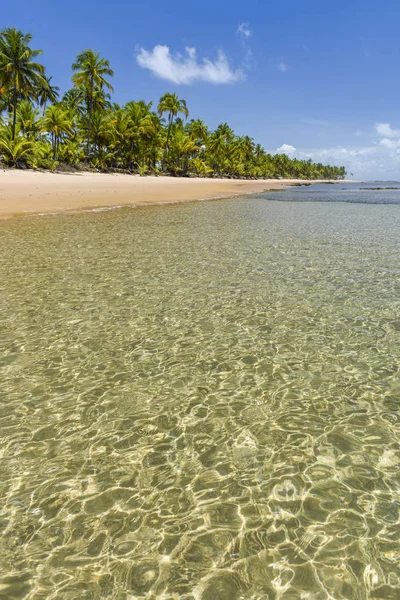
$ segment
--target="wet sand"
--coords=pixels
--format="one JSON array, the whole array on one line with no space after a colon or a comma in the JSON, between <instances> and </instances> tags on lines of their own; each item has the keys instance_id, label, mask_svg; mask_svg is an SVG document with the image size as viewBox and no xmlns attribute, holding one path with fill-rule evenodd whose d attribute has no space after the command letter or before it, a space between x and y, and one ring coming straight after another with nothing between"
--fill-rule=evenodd
<instances>
[{"instance_id":1,"label":"wet sand","mask_svg":"<svg viewBox=\"0 0 400 600\"><path fill-rule=\"evenodd\" d=\"M151 176L147 177L133 176L120 174L80 173L58 173L15 170L0 171L0 218L7 218L24 215L89 210L99 208L122 206L139 206L238 196L270 190L277 190L299 181L296 180L242 180L158 177Z\"/></svg>"}]
</instances>

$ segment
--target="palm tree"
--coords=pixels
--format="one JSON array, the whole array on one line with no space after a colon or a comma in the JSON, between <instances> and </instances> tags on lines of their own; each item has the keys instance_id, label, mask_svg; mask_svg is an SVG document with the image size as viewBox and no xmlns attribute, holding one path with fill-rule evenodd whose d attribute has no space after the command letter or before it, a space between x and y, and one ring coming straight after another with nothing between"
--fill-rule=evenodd
<instances>
[{"instance_id":1,"label":"palm tree","mask_svg":"<svg viewBox=\"0 0 400 600\"><path fill-rule=\"evenodd\" d=\"M19 135L14 140L7 134L0 137L0 152L7 164L11 164L17 167L19 162L25 162L32 154L34 143Z\"/></svg>"},{"instance_id":2,"label":"palm tree","mask_svg":"<svg viewBox=\"0 0 400 600\"><path fill-rule=\"evenodd\" d=\"M116 151L118 165L119 167L123 166L123 158L124 150L126 150L133 134L133 126L128 113L125 109L117 105L116 105L110 117L108 131L111 142L111 148Z\"/></svg>"},{"instance_id":3,"label":"palm tree","mask_svg":"<svg viewBox=\"0 0 400 600\"><path fill-rule=\"evenodd\" d=\"M82 150L79 142L70 139L66 139L63 144L59 146L58 151L58 158L63 162L70 165L75 166L82 162Z\"/></svg>"},{"instance_id":4,"label":"palm tree","mask_svg":"<svg viewBox=\"0 0 400 600\"><path fill-rule=\"evenodd\" d=\"M103 160L103 148L107 143L110 139L110 116L108 112L98 110L94 110L92 114L91 133L92 140L95 147L96 156L100 162Z\"/></svg>"},{"instance_id":5,"label":"palm tree","mask_svg":"<svg viewBox=\"0 0 400 600\"><path fill-rule=\"evenodd\" d=\"M158 106L158 113L161 118L164 113L168 113L168 125L167 134L162 164L163 171L164 169L171 131L171 127L174 119L178 114L182 114L188 119L189 112L187 106L186 101L178 98L177 94L166 93L160 100Z\"/></svg>"},{"instance_id":6,"label":"palm tree","mask_svg":"<svg viewBox=\"0 0 400 600\"><path fill-rule=\"evenodd\" d=\"M59 87L51 84L52 77L45 77L45 85L39 86L38 95L38 102L41 107L43 107L43 115L44 113L48 102L56 103L59 97Z\"/></svg>"},{"instance_id":7,"label":"palm tree","mask_svg":"<svg viewBox=\"0 0 400 600\"><path fill-rule=\"evenodd\" d=\"M136 160L139 161L139 148L141 144L148 145L156 134L157 130L158 119L156 115L150 112L150 110L152 103L147 104L142 101L136 102L130 101L124 107L127 112L131 125L131 135L129 153L129 158L131 169L133 165L133 155L136 154Z\"/></svg>"},{"instance_id":8,"label":"palm tree","mask_svg":"<svg viewBox=\"0 0 400 600\"><path fill-rule=\"evenodd\" d=\"M188 132L191 137L197 141L200 145L205 143L207 139L208 135L208 127L202 119L193 120L193 119L188 123L187 128Z\"/></svg>"},{"instance_id":9,"label":"palm tree","mask_svg":"<svg viewBox=\"0 0 400 600\"><path fill-rule=\"evenodd\" d=\"M110 67L109 61L100 57L100 54L90 50L85 50L78 55L75 62L73 63L72 68L75 72L72 77L72 81L75 87L84 89L86 97L86 105L88 121L87 126L87 152L86 150L87 161L90 157L90 133L94 99L97 92L102 91L106 88L113 92L112 86L106 78L114 75L113 71Z\"/></svg>"},{"instance_id":10,"label":"palm tree","mask_svg":"<svg viewBox=\"0 0 400 600\"><path fill-rule=\"evenodd\" d=\"M200 158L197 157L192 159L192 165L196 174L200 176L205 176L210 174L214 171L208 165L205 161Z\"/></svg>"},{"instance_id":11,"label":"palm tree","mask_svg":"<svg viewBox=\"0 0 400 600\"><path fill-rule=\"evenodd\" d=\"M176 129L171 138L171 144L170 151L168 154L168 161L170 170L175 174L180 173L178 174L186 175L188 170L190 157L197 153L199 146L197 146L195 141L181 129Z\"/></svg>"},{"instance_id":12,"label":"palm tree","mask_svg":"<svg viewBox=\"0 0 400 600\"><path fill-rule=\"evenodd\" d=\"M225 138L226 142L228 142L228 143L232 141L234 137L234 132L230 126L225 122L217 126L216 133L217 133Z\"/></svg>"},{"instance_id":13,"label":"palm tree","mask_svg":"<svg viewBox=\"0 0 400 600\"><path fill-rule=\"evenodd\" d=\"M49 106L46 110L43 125L44 130L51 133L53 153L53 159L57 161L58 148L60 139L63 134L71 134L72 132L73 125L70 118L69 111L67 110L61 105L54 104Z\"/></svg>"},{"instance_id":14,"label":"palm tree","mask_svg":"<svg viewBox=\"0 0 400 600\"><path fill-rule=\"evenodd\" d=\"M0 94L10 93L11 105L13 114L12 127L12 142L15 138L16 122L18 101L22 98L33 99L37 99L40 87L46 86L45 71L44 66L34 61L34 59L43 52L40 50L32 50L29 45L32 38L31 34L24 34L19 30L12 28L7 28L0 33Z\"/></svg>"},{"instance_id":15,"label":"palm tree","mask_svg":"<svg viewBox=\"0 0 400 600\"><path fill-rule=\"evenodd\" d=\"M226 150L226 137L224 133L218 128L209 138L207 146L207 150L211 156L211 160L213 171L216 167L216 171L220 172L220 168L224 158Z\"/></svg>"},{"instance_id":16,"label":"palm tree","mask_svg":"<svg viewBox=\"0 0 400 600\"><path fill-rule=\"evenodd\" d=\"M73 87L65 92L62 97L61 102L64 106L68 106L72 110L79 110L82 102L84 99L84 92L81 88Z\"/></svg>"},{"instance_id":17,"label":"palm tree","mask_svg":"<svg viewBox=\"0 0 400 600\"><path fill-rule=\"evenodd\" d=\"M11 92L12 91L3 89L0 86L0 115L4 112L8 111L9 115L11 113L12 107L12 103Z\"/></svg>"},{"instance_id":18,"label":"palm tree","mask_svg":"<svg viewBox=\"0 0 400 600\"><path fill-rule=\"evenodd\" d=\"M18 103L17 112L17 122L19 125L19 130L28 140L32 138L36 138L40 132L41 126L41 122L39 118L39 109L33 106L33 104L28 100L22 100Z\"/></svg>"},{"instance_id":19,"label":"palm tree","mask_svg":"<svg viewBox=\"0 0 400 600\"><path fill-rule=\"evenodd\" d=\"M222 123L212 132L201 119L188 121L189 112L185 101L175 94L167 93L160 100L156 110L146 101L129 101L123 107L112 103L110 78L113 74L109 62L92 50L86 50L78 55L73 65L72 88L59 100L59 90L46 75L44 67L36 61L41 51L31 49L31 35L9 28L0 31L0 161L15 166L29 165L34 168L55 168L58 160L70 165L89 164L96 168L119 167L144 175L149 172L157 173L161 165L164 172L182 176L193 174L232 177L295 177L311 179L345 178L347 169L283 155L271 155L246 135L237 136L227 123Z\"/></svg>"}]
</instances>

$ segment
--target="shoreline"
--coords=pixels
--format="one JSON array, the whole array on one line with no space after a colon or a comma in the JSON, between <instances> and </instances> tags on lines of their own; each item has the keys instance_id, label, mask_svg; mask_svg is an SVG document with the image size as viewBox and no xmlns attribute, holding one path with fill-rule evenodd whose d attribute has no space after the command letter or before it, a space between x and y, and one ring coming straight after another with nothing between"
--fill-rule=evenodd
<instances>
[{"instance_id":1,"label":"shoreline","mask_svg":"<svg viewBox=\"0 0 400 600\"><path fill-rule=\"evenodd\" d=\"M179 178L165 176L150 176L142 177L133 175L92 173L59 173L18 170L0 170L0 220L24 216L60 213L73 213L101 209L169 204L184 202L228 198L270 191L282 190L291 185L301 184L322 183L327 181L287 179L241 180L229 179Z\"/></svg>"}]
</instances>

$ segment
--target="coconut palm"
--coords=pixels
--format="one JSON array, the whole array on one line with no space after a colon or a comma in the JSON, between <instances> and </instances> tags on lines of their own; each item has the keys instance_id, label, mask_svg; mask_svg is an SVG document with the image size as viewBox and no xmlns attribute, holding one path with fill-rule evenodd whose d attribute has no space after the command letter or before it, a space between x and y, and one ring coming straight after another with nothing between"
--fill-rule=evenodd
<instances>
[{"instance_id":1,"label":"coconut palm","mask_svg":"<svg viewBox=\"0 0 400 600\"><path fill-rule=\"evenodd\" d=\"M234 136L234 132L230 126L226 123L222 123L216 128L216 133L220 135L224 138L227 143L229 143L233 140Z\"/></svg>"},{"instance_id":2,"label":"coconut palm","mask_svg":"<svg viewBox=\"0 0 400 600\"><path fill-rule=\"evenodd\" d=\"M85 93L87 116L87 146L86 153L87 161L90 157L90 136L91 122L95 95L106 88L112 92L113 90L112 86L106 77L112 77L114 73L110 66L109 61L100 57L100 54L89 49L80 53L71 67L75 72L72 77L72 81L75 87L84 89Z\"/></svg>"},{"instance_id":3,"label":"coconut palm","mask_svg":"<svg viewBox=\"0 0 400 600\"><path fill-rule=\"evenodd\" d=\"M221 130L217 129L209 138L207 146L207 150L211 161L212 168L220 172L226 151L226 146L227 146L225 134Z\"/></svg>"},{"instance_id":4,"label":"coconut palm","mask_svg":"<svg viewBox=\"0 0 400 600\"><path fill-rule=\"evenodd\" d=\"M117 158L118 166L122 168L124 161L124 155L127 151L134 132L134 127L127 111L122 107L116 106L114 111L110 115L108 131L110 140L111 141L110 146L112 150L115 150Z\"/></svg>"},{"instance_id":5,"label":"coconut palm","mask_svg":"<svg viewBox=\"0 0 400 600\"><path fill-rule=\"evenodd\" d=\"M177 94L166 93L160 100L158 106L158 113L161 118L164 113L168 113L168 126L164 152L162 164L162 168L164 171L166 158L168 150L172 124L175 117L179 114L183 114L188 119L189 112L187 106L186 101L178 98Z\"/></svg>"},{"instance_id":6,"label":"coconut palm","mask_svg":"<svg viewBox=\"0 0 400 600\"><path fill-rule=\"evenodd\" d=\"M41 123L39 117L39 112L38 108L33 105L29 100L22 100L18 103L17 110L17 123L19 126L19 131L28 139L35 139L39 135L41 128Z\"/></svg>"},{"instance_id":7,"label":"coconut palm","mask_svg":"<svg viewBox=\"0 0 400 600\"><path fill-rule=\"evenodd\" d=\"M59 160L63 162L72 166L76 166L83 161L84 155L79 142L73 140L67 139L59 146L57 155Z\"/></svg>"},{"instance_id":8,"label":"coconut palm","mask_svg":"<svg viewBox=\"0 0 400 600\"><path fill-rule=\"evenodd\" d=\"M171 137L170 151L168 154L168 161L170 170L175 174L180 173L183 175L187 174L189 163L189 159L198 152L199 148L191 137L185 133L183 129L178 128Z\"/></svg>"},{"instance_id":9,"label":"coconut palm","mask_svg":"<svg viewBox=\"0 0 400 600\"><path fill-rule=\"evenodd\" d=\"M0 86L0 115L7 111L10 115L12 111L12 101L11 92L12 91L3 89Z\"/></svg>"},{"instance_id":10,"label":"coconut palm","mask_svg":"<svg viewBox=\"0 0 400 600\"><path fill-rule=\"evenodd\" d=\"M84 101L85 95L83 88L73 87L65 92L61 99L61 103L65 106L71 109L75 110L79 110L83 101Z\"/></svg>"},{"instance_id":11,"label":"coconut palm","mask_svg":"<svg viewBox=\"0 0 400 600\"><path fill-rule=\"evenodd\" d=\"M129 102L124 106L131 124L130 135L129 160L132 168L133 165L134 154L138 163L140 159L139 154L141 148L151 144L152 140L157 134L159 127L159 120L155 114L150 112L152 103L147 104L142 101L138 102Z\"/></svg>"},{"instance_id":12,"label":"coconut palm","mask_svg":"<svg viewBox=\"0 0 400 600\"><path fill-rule=\"evenodd\" d=\"M37 99L40 106L43 107L43 113L45 112L46 108L48 102L55 103L58 101L59 95L59 87L51 84L52 77L45 77L45 85L40 85L38 91L38 95Z\"/></svg>"},{"instance_id":13,"label":"coconut palm","mask_svg":"<svg viewBox=\"0 0 400 600\"><path fill-rule=\"evenodd\" d=\"M73 127L69 112L62 105L54 104L47 107L43 121L43 130L51 134L53 153L53 159L57 161L58 148L61 136L64 134L71 134Z\"/></svg>"},{"instance_id":14,"label":"coconut palm","mask_svg":"<svg viewBox=\"0 0 400 600\"><path fill-rule=\"evenodd\" d=\"M160 100L155 112L151 104L143 101L129 101L123 107L112 103L110 78L113 74L109 62L92 50L86 50L78 55L73 65L73 88L65 93L58 103L58 89L46 75L43 66L36 61L41 51L31 49L31 35L9 28L0 32L0 161L10 164L54 169L58 160L71 165L89 164L99 169L116 167L144 174L157 173L160 162L163 170L179 176L195 173L202 176L244 177L248 178L295 177L313 179L343 178L347 175L344 167L336 167L284 155L271 155L245 134L236 135L227 123L222 123L212 132L201 119L187 121L189 113L186 102L175 94L167 93ZM39 107L43 107L43 116L39 117Z\"/></svg>"},{"instance_id":15,"label":"coconut palm","mask_svg":"<svg viewBox=\"0 0 400 600\"><path fill-rule=\"evenodd\" d=\"M91 132L91 141L94 146L97 158L102 159L103 157L103 148L106 146L110 139L110 114L105 111L95 110L92 115Z\"/></svg>"},{"instance_id":16,"label":"coconut palm","mask_svg":"<svg viewBox=\"0 0 400 600\"><path fill-rule=\"evenodd\" d=\"M192 159L191 163L196 174L200 176L205 176L212 173L213 169L210 168L205 161L200 158L197 157Z\"/></svg>"},{"instance_id":17,"label":"coconut palm","mask_svg":"<svg viewBox=\"0 0 400 600\"><path fill-rule=\"evenodd\" d=\"M192 120L188 123L187 127L187 131L190 136L200 144L205 144L208 136L208 127L202 119L198 119L196 120Z\"/></svg>"},{"instance_id":18,"label":"coconut palm","mask_svg":"<svg viewBox=\"0 0 400 600\"><path fill-rule=\"evenodd\" d=\"M22 98L37 100L38 96L38 90L42 87L46 86L45 71L44 66L34 60L41 54L42 50L34 50L30 48L29 44L32 38L31 34L24 34L19 30L11 28L7 28L0 33L0 88L1 94L9 93L13 117L12 120L12 140L15 139L17 111L18 101Z\"/></svg>"},{"instance_id":19,"label":"coconut palm","mask_svg":"<svg viewBox=\"0 0 400 600\"><path fill-rule=\"evenodd\" d=\"M34 143L28 140L22 136L18 136L13 139L9 136L0 138L0 153L7 164L17 167L19 163L26 161L28 157L32 154Z\"/></svg>"}]
</instances>

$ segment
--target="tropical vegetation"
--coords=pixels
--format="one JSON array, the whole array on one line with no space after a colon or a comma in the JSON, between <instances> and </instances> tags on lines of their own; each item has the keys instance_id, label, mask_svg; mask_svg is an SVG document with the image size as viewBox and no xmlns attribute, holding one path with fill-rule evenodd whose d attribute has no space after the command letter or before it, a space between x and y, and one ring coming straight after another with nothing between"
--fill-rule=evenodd
<instances>
[{"instance_id":1,"label":"tropical vegetation","mask_svg":"<svg viewBox=\"0 0 400 600\"><path fill-rule=\"evenodd\" d=\"M51 169L94 169L104 171L124 171L141 175L162 173L178 176L257 178L284 177L306 179L340 179L346 176L345 168L291 158L285 154L269 154L249 136L236 134L226 122L211 130L202 119L189 119L189 112L186 102L175 93L164 93L157 106L142 100L130 101L123 105L113 102L111 80L114 74L109 62L90 48L79 53L72 65L72 87L62 95L38 59L43 51L31 48L32 36L12 28L0 30L0 164L16 167Z\"/></svg>"}]
</instances>

